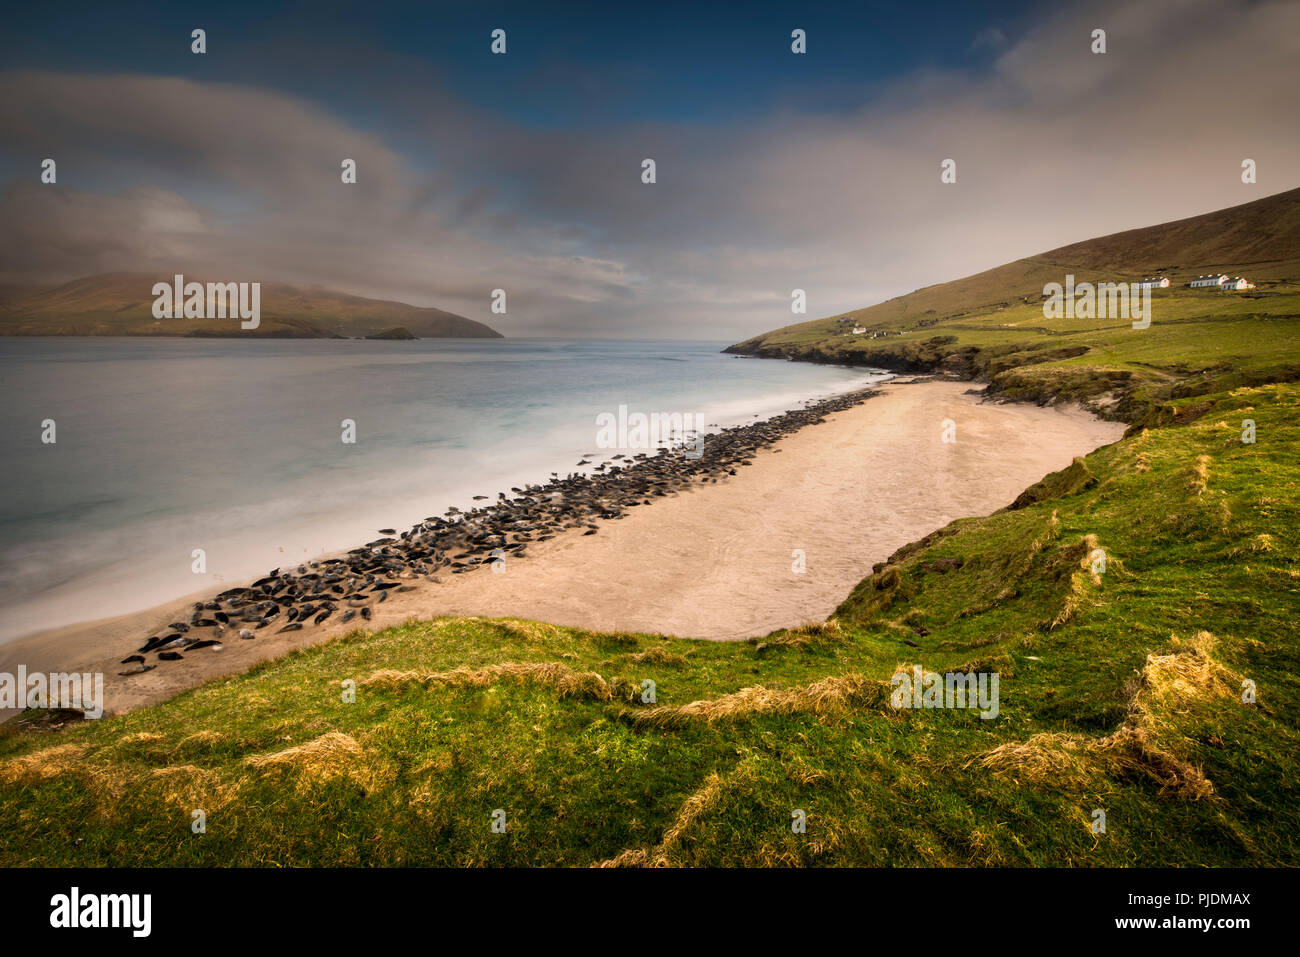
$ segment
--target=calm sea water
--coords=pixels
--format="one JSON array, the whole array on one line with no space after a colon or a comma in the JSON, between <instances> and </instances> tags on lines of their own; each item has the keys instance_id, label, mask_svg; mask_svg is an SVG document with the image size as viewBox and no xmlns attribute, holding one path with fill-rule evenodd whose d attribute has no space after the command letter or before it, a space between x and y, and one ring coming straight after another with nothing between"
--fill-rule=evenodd
<instances>
[{"instance_id":1,"label":"calm sea water","mask_svg":"<svg viewBox=\"0 0 1300 957\"><path fill-rule=\"evenodd\" d=\"M423 517L473 505L472 497L574 471L583 452L596 452L596 416L626 403L630 411L704 413L705 422L732 425L797 407L804 401L880 379L859 370L719 355L720 343L524 340L427 340L415 342L132 339L0 339L0 436L6 449L0 524L0 638L138 609L369 540L383 527L406 528ZM55 419L57 443L41 443L41 422ZM341 442L343 419L356 420L357 443ZM194 574L192 551L206 551L206 573Z\"/></svg>"}]
</instances>

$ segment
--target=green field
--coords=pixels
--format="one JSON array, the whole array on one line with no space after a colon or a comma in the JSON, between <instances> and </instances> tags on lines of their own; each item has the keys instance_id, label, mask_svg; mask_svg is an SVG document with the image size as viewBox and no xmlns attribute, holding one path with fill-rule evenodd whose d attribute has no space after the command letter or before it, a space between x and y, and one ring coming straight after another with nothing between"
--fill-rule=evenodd
<instances>
[{"instance_id":1,"label":"green field","mask_svg":"<svg viewBox=\"0 0 1300 957\"><path fill-rule=\"evenodd\" d=\"M1278 282L1272 291L1251 295L1182 289L1160 290L1152 296L1150 327L1136 330L1128 320L1045 319L1040 303L1011 306L988 313L929 321L923 326L877 317L861 336L836 332L834 318L785 328L731 347L733 351L769 357L786 356L814 361L870 365L901 371L943 371L988 382L992 392L1006 398L1034 401L1077 400L1101 414L1128 420L1138 419L1161 401L1245 385L1300 380L1300 284ZM873 319L857 318L857 329ZM871 332L889 332L872 340Z\"/></svg>"},{"instance_id":2,"label":"green field","mask_svg":"<svg viewBox=\"0 0 1300 957\"><path fill-rule=\"evenodd\" d=\"M1157 295L1150 329L1105 321L1047 324L1036 302L909 320L882 306L876 321L901 335L856 343L828 333L837 316L751 339L744 350L832 361L867 361L887 349L893 366L981 375L1001 394L1040 401L1078 399L1132 424L1126 436L1028 489L1009 509L960 520L901 550L855 588L827 623L732 645L653 635L601 634L531 622L453 618L349 635L124 716L37 733L11 723L0 743L0 862L9 865L642 865L1240 866L1300 864L1300 648L1300 341L1300 288L1280 271L1258 298L1177 291ZM970 709L897 709L890 704L891 675L910 668L1000 675L999 716L987 721ZM206 833L192 833L192 813L206 812ZM642 701L645 680L655 682L656 702ZM492 830L496 809L505 811L505 833ZM344 701L345 681L357 682L355 702ZM1255 442L1242 441L1245 421L1255 423ZM1106 832L1094 832L1095 811L1105 812Z\"/></svg>"}]
</instances>

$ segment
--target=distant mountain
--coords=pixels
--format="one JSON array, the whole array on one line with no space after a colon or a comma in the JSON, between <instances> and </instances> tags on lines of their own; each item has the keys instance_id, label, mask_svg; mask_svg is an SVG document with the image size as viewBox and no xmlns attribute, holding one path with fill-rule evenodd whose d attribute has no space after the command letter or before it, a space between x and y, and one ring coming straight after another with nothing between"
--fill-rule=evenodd
<instances>
[{"instance_id":1,"label":"distant mountain","mask_svg":"<svg viewBox=\"0 0 1300 957\"><path fill-rule=\"evenodd\" d=\"M729 347L728 352L762 355L830 354L844 351L843 330L834 324L841 318L870 332L916 332L956 320L985 316L1014 307L1040 303L1045 283L1062 282L1069 272L1079 281L1132 281L1159 274L1168 277L1176 288L1200 274L1220 271L1258 283L1261 293L1272 288L1293 288L1300 275L1300 189L1293 189L1244 204L1164 224L1134 229L1076 243L1019 260L970 276L923 288L869 307L783 327Z\"/></svg>"},{"instance_id":2,"label":"distant mountain","mask_svg":"<svg viewBox=\"0 0 1300 957\"><path fill-rule=\"evenodd\" d=\"M416 338L503 338L502 334L484 324L440 309L420 307L394 301L374 300L332 291L272 282L261 282L260 327L243 331L239 319L156 319L153 314L153 285L171 278L152 274L114 273L86 277L52 287L0 285L0 335L83 336L253 336L287 338L371 337L389 334L400 328ZM186 276L186 281L208 281L204 276Z\"/></svg>"}]
</instances>

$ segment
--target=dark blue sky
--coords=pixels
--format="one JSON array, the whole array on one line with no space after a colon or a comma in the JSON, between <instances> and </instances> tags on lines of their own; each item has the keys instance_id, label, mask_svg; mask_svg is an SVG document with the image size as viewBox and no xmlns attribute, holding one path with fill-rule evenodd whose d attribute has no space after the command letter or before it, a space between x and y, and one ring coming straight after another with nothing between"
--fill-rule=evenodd
<instances>
[{"instance_id":1,"label":"dark blue sky","mask_svg":"<svg viewBox=\"0 0 1300 957\"><path fill-rule=\"evenodd\" d=\"M705 10L699 3L273 3L236 1L220 3L31 4L12 8L0 44L0 55L7 67L69 71L149 73L272 86L322 102L357 123L383 114L384 91L418 94L420 86L438 87L476 108L524 124L556 127L649 121L712 123L784 108L799 112L855 110L888 80L920 69L981 70L1000 52L1001 44L975 41L980 36L1014 40L1021 15L1033 5L1015 0L961 0L945 3L746 3ZM196 59L188 51L188 32L198 25L208 30L208 56ZM508 30L508 56L491 56L488 35L496 26ZM806 29L810 52L801 58L789 55L790 30Z\"/></svg>"}]
</instances>

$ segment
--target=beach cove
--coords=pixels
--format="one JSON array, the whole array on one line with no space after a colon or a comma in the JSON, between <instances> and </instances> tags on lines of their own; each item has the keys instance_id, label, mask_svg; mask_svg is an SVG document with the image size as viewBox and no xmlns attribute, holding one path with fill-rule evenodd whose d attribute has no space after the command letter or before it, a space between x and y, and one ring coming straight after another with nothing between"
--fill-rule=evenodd
<instances>
[{"instance_id":1,"label":"beach cove","mask_svg":"<svg viewBox=\"0 0 1300 957\"><path fill-rule=\"evenodd\" d=\"M147 610L40 632L0 646L0 670L104 672L107 712L118 713L157 702L216 677L240 672L292 650L365 627L376 630L405 621L447 615L526 618L597 630L648 632L715 640L741 639L826 619L859 581L894 551L959 517L986 514L1010 503L1021 490L1080 455L1120 438L1125 427L1074 408L986 402L970 382L919 378L880 386L880 394L793 432L755 453L751 464L715 484L700 484L603 523L594 535L574 529L538 543L497 572L481 567L432 582L414 579L373 609L373 618L343 623L338 617L282 635L272 627L248 641L229 635L219 648L206 647L144 674L122 676L120 662L171 621L188 620L195 602L212 597L201 592Z\"/></svg>"}]
</instances>

